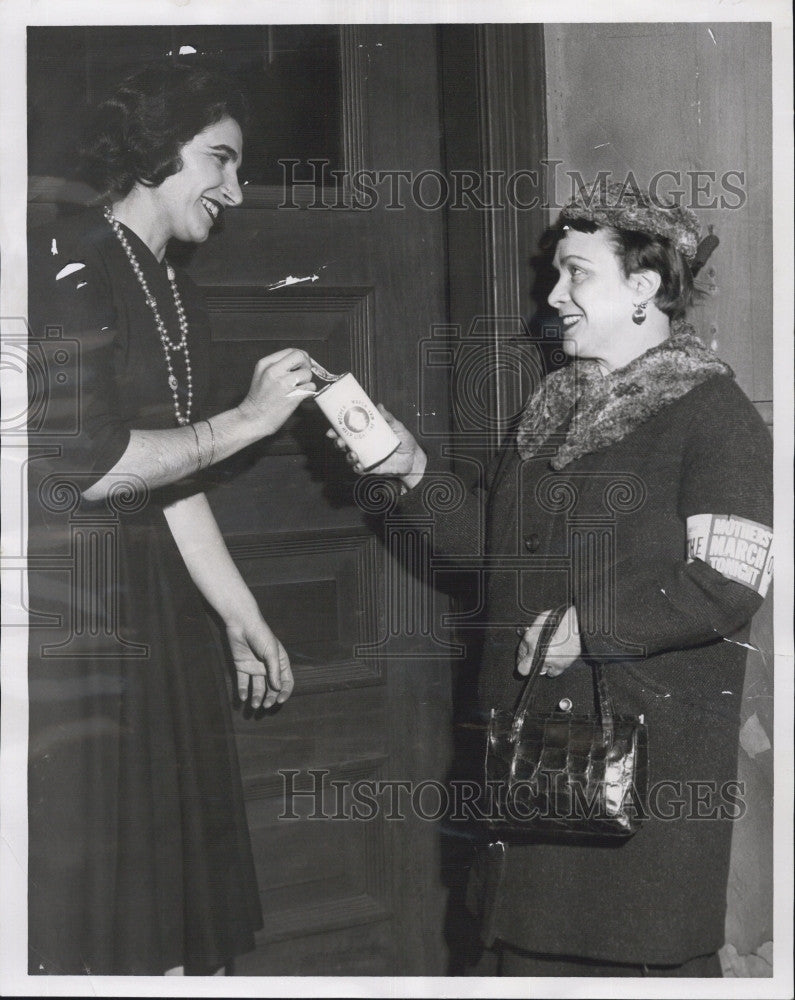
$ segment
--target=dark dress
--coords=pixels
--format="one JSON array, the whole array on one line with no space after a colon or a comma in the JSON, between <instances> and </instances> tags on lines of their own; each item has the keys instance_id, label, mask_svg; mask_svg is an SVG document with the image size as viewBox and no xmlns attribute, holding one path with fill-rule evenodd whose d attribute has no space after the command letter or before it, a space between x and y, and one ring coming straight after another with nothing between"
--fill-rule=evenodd
<instances>
[{"instance_id":1,"label":"dark dress","mask_svg":"<svg viewBox=\"0 0 795 1000\"><path fill-rule=\"evenodd\" d=\"M648 727L650 782L655 790L652 816L630 840L602 845L560 841L509 843L505 855L491 851L472 869L469 903L479 916L482 940L526 957L514 963L528 971L534 956L584 960L591 975L596 965L678 966L715 953L723 944L732 820L743 812L743 795L735 783L741 699L750 619L762 603L759 594L698 560L686 563L686 523L689 516L712 512L772 525L772 440L758 413L731 378L720 376L706 380L608 446L594 449L556 472L551 465L555 444L524 462L510 443L486 476L485 487L433 522L438 551L493 556L481 579L484 634L478 700L485 717L492 706L512 710L525 680L515 672L516 631L546 609L576 605L586 655L600 658L616 712L644 716ZM539 686L533 707L549 712L567 697L579 714L595 713L591 669L581 658L562 674ZM423 493L433 488L433 473L400 502L404 514L424 513ZM544 975L538 970L507 974Z\"/></svg>"},{"instance_id":2,"label":"dark dress","mask_svg":"<svg viewBox=\"0 0 795 1000\"><path fill-rule=\"evenodd\" d=\"M183 964L187 973L206 973L254 946L253 934L262 924L234 739L223 650L167 526L162 506L203 489L199 480L147 493L121 481L105 502L88 503L79 494L113 467L128 445L130 429L167 429L177 426L164 355L154 320L125 252L101 214L90 211L32 234L29 250L29 294L31 335L31 427L29 440L30 694L29 801L29 968L31 973L158 974ZM209 326L198 291L184 274L176 279L187 315L194 388L192 422L209 414ZM179 325L165 269L133 233L126 231L172 340L179 339ZM173 364L184 409L185 371L179 355Z\"/></svg>"}]
</instances>

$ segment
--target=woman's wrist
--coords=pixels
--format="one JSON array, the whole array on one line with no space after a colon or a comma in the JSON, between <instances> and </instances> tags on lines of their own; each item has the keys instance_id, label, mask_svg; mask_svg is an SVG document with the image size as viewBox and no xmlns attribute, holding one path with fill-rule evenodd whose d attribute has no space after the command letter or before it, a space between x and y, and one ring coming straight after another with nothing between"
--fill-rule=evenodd
<instances>
[{"instance_id":1,"label":"woman's wrist","mask_svg":"<svg viewBox=\"0 0 795 1000\"><path fill-rule=\"evenodd\" d=\"M192 425L197 435L201 470L221 461L265 437L267 433L251 419L239 405Z\"/></svg>"},{"instance_id":2,"label":"woman's wrist","mask_svg":"<svg viewBox=\"0 0 795 1000\"><path fill-rule=\"evenodd\" d=\"M252 406L248 400L244 399L239 405L227 412L230 419L230 425L237 439L246 442L239 447L244 447L274 433L274 429L271 424L256 407Z\"/></svg>"},{"instance_id":3,"label":"woman's wrist","mask_svg":"<svg viewBox=\"0 0 795 1000\"><path fill-rule=\"evenodd\" d=\"M209 419L189 425L194 435L197 455L197 471L200 471L214 464L216 460L216 446L214 429Z\"/></svg>"},{"instance_id":4,"label":"woman's wrist","mask_svg":"<svg viewBox=\"0 0 795 1000\"><path fill-rule=\"evenodd\" d=\"M238 593L230 596L230 600L226 603L225 607L216 609L221 616L227 628L244 627L259 620L262 616L259 606L250 590L246 586L244 593Z\"/></svg>"},{"instance_id":5,"label":"woman's wrist","mask_svg":"<svg viewBox=\"0 0 795 1000\"><path fill-rule=\"evenodd\" d=\"M248 443L257 441L265 437L275 434L283 425L300 401L300 396L293 399L291 403L287 402L289 395L281 399L265 400L252 398L250 393L234 408L234 413L242 425L242 433L248 437ZM300 385L301 392L304 392L304 384L297 382L291 382L294 394Z\"/></svg>"}]
</instances>

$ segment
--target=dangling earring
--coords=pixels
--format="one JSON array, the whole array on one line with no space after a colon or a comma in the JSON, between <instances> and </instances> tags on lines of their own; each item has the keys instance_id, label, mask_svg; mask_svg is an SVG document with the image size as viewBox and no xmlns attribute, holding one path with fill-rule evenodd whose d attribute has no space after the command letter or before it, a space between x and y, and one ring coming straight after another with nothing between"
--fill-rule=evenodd
<instances>
[{"instance_id":1,"label":"dangling earring","mask_svg":"<svg viewBox=\"0 0 795 1000\"><path fill-rule=\"evenodd\" d=\"M632 319L636 325L640 325L644 323L646 319L646 310L648 303L647 301L638 304L633 312Z\"/></svg>"}]
</instances>

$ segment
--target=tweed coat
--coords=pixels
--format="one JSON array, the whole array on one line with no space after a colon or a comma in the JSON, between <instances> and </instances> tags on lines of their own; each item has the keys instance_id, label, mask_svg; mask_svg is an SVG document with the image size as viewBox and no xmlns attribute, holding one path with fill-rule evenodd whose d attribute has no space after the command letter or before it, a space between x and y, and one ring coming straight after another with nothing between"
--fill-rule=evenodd
<instances>
[{"instance_id":1,"label":"tweed coat","mask_svg":"<svg viewBox=\"0 0 795 1000\"><path fill-rule=\"evenodd\" d=\"M526 461L510 443L489 470L482 488L471 492L457 510L435 518L435 546L445 553L485 552L491 557L483 575L483 646L478 693L480 709L512 709L523 680L514 670L518 626L529 624L542 610L575 604L585 656L558 677L540 679L534 707L551 710L566 696L582 714L594 711L592 672L586 658L599 658L617 712L644 715L649 731L649 766L655 813L631 839L601 847L542 841L509 845L501 861L481 860L470 875L469 902L479 914L485 944L498 940L535 953L644 964L679 964L722 946L732 822L744 809L741 790L735 787L740 708L749 624L762 599L751 587L732 581L699 559L687 562L686 520L697 513L729 514L772 526L772 440L755 409L730 376L710 377L611 444L579 457L558 472L551 468L555 441ZM401 500L402 511L419 510L423 500L416 488Z\"/></svg>"}]
</instances>

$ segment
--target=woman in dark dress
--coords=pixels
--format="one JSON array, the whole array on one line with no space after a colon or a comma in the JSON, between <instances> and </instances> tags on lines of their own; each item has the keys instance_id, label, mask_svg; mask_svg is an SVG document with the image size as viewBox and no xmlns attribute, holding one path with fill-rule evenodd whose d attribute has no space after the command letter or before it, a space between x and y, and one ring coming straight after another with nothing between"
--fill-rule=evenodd
<instances>
[{"instance_id":1,"label":"woman in dark dress","mask_svg":"<svg viewBox=\"0 0 795 1000\"><path fill-rule=\"evenodd\" d=\"M242 202L237 176L243 149L244 98L229 82L197 68L148 68L122 84L101 109L87 159L105 204L32 234L29 255L30 327L50 363L42 379L46 414L30 453L30 534L29 964L31 973L147 974L215 972L236 955L251 949L262 919L242 798L223 655L205 613L205 599L225 622L241 699L257 710L285 702L294 687L288 655L269 628L226 548L202 489L202 470L279 428L313 385L305 352L285 349L258 362L248 394L238 407L215 414L210 409L209 323L196 286L165 259L169 239L203 243L224 211Z\"/></svg>"},{"instance_id":2,"label":"woman in dark dress","mask_svg":"<svg viewBox=\"0 0 795 1000\"><path fill-rule=\"evenodd\" d=\"M646 718L649 746L649 818L629 840L602 846L550 841L496 845L473 869L468 892L485 948L475 974L525 976L720 976L732 821L744 808L736 777L740 708L749 622L761 603L772 573L772 440L755 408L737 386L730 368L703 346L683 317L692 296L692 266L700 232L693 212L656 205L648 196L620 185L606 185L567 204L553 233L558 280L548 299L561 316L564 349L573 361L542 380L528 402L516 432L472 496L434 521L434 544L444 553L486 554L484 640L478 693L481 710L513 708L529 668L540 625L554 608L568 608L554 636L532 708L546 713L567 702L577 714L595 714L591 661L599 661L617 712ZM388 416L403 444L375 473L397 475L403 482L402 512L424 514L423 493L433 485L433 466L405 426ZM485 538L480 535L482 499L486 502Z\"/></svg>"}]
</instances>

